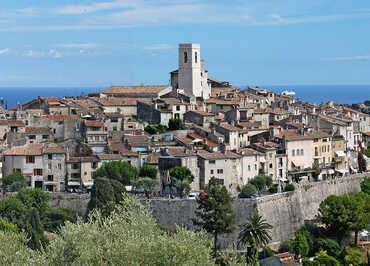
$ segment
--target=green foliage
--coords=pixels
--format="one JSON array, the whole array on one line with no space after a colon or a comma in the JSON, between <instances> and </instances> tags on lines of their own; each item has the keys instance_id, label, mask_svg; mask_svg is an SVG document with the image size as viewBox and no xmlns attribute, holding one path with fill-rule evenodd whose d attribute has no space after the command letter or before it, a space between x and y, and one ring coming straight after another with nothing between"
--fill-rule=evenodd
<instances>
[{"instance_id":1,"label":"green foliage","mask_svg":"<svg viewBox=\"0 0 370 266\"><path fill-rule=\"evenodd\" d=\"M321 251L316 254L316 259L315 257L314 262L315 262L319 263L314 265L319 265L319 266L323 265L328 266L340 266L340 262L338 260L331 256L327 255L327 252L325 251Z\"/></svg>"},{"instance_id":2,"label":"green foliage","mask_svg":"<svg viewBox=\"0 0 370 266\"><path fill-rule=\"evenodd\" d=\"M278 192L278 185L273 185L275 186L271 186L269 189L269 192L273 194Z\"/></svg>"},{"instance_id":3,"label":"green foliage","mask_svg":"<svg viewBox=\"0 0 370 266\"><path fill-rule=\"evenodd\" d=\"M292 184L287 184L284 189L284 191L288 192L289 191L294 191L295 189L294 185Z\"/></svg>"},{"instance_id":4,"label":"green foliage","mask_svg":"<svg viewBox=\"0 0 370 266\"><path fill-rule=\"evenodd\" d=\"M28 188L23 188L17 193L16 198L20 200L27 210L34 208L37 210L39 215L41 219L44 219L46 211L49 209L49 201L50 197L49 193L39 188L35 188L27 187Z\"/></svg>"},{"instance_id":5,"label":"green foliage","mask_svg":"<svg viewBox=\"0 0 370 266\"><path fill-rule=\"evenodd\" d=\"M347 266L351 264L355 266L357 266L361 265L361 256L362 256L361 252L357 251L354 251L349 254L345 256L344 260Z\"/></svg>"},{"instance_id":6,"label":"green foliage","mask_svg":"<svg viewBox=\"0 0 370 266\"><path fill-rule=\"evenodd\" d=\"M190 190L191 190L190 183L187 179L183 180L178 180L175 182L175 186L177 190L177 191L181 198L188 194L189 194Z\"/></svg>"},{"instance_id":7,"label":"green foliage","mask_svg":"<svg viewBox=\"0 0 370 266\"><path fill-rule=\"evenodd\" d=\"M26 223L27 233L29 237L28 246L34 250L39 250L43 247L45 247L47 240L44 235L44 230L40 219L39 212L36 208L32 208L28 210L26 217Z\"/></svg>"},{"instance_id":8,"label":"green foliage","mask_svg":"<svg viewBox=\"0 0 370 266\"><path fill-rule=\"evenodd\" d=\"M290 247L291 243L290 245L291 240L286 240L282 242L281 243L278 250L279 253L282 253L290 251Z\"/></svg>"},{"instance_id":9,"label":"green foliage","mask_svg":"<svg viewBox=\"0 0 370 266\"><path fill-rule=\"evenodd\" d=\"M44 226L45 231L52 232L57 232L61 226L65 224L66 221L74 223L78 221L77 220L78 216L77 211L71 209L65 208L49 208L46 212L46 217L43 224Z\"/></svg>"},{"instance_id":10,"label":"green foliage","mask_svg":"<svg viewBox=\"0 0 370 266\"><path fill-rule=\"evenodd\" d=\"M363 152L358 152L358 161L359 171L360 173L365 172L366 172L367 168L366 170L366 161L362 153Z\"/></svg>"},{"instance_id":11,"label":"green foliage","mask_svg":"<svg viewBox=\"0 0 370 266\"><path fill-rule=\"evenodd\" d=\"M167 129L166 127L160 124L158 125L148 125L143 129L147 132L152 135L154 134L158 134L165 133Z\"/></svg>"},{"instance_id":12,"label":"green foliage","mask_svg":"<svg viewBox=\"0 0 370 266\"><path fill-rule=\"evenodd\" d=\"M217 253L217 238L219 234L229 233L232 232L235 216L231 205L232 199L229 194L225 186L220 185L214 177L209 180L209 184L205 188L206 196L199 199L197 201L198 206L195 212L197 219L193 219L193 223L206 231L214 236L214 257Z\"/></svg>"},{"instance_id":13,"label":"green foliage","mask_svg":"<svg viewBox=\"0 0 370 266\"><path fill-rule=\"evenodd\" d=\"M171 168L169 171L171 179L174 178L176 179L174 180L188 180L190 183L194 181L194 177L190 170L186 167L181 167L178 166Z\"/></svg>"},{"instance_id":14,"label":"green foliage","mask_svg":"<svg viewBox=\"0 0 370 266\"><path fill-rule=\"evenodd\" d=\"M309 251L309 245L307 239L303 234L297 233L295 239L293 239L290 243L290 249L291 251L295 256L297 259L300 255L301 257L305 257L308 255Z\"/></svg>"},{"instance_id":15,"label":"green foliage","mask_svg":"<svg viewBox=\"0 0 370 266\"><path fill-rule=\"evenodd\" d=\"M266 179L264 175L259 175L255 177L248 182L253 185L257 188L258 192L259 191L263 190L266 186Z\"/></svg>"},{"instance_id":16,"label":"green foliage","mask_svg":"<svg viewBox=\"0 0 370 266\"><path fill-rule=\"evenodd\" d=\"M170 119L168 124L169 130L177 130L184 129L184 127L183 123L181 119Z\"/></svg>"},{"instance_id":17,"label":"green foliage","mask_svg":"<svg viewBox=\"0 0 370 266\"><path fill-rule=\"evenodd\" d=\"M137 190L144 193L147 198L149 198L150 193L153 192L158 184L158 181L153 179L149 177L142 177L137 180L136 185L135 185Z\"/></svg>"},{"instance_id":18,"label":"green foliage","mask_svg":"<svg viewBox=\"0 0 370 266\"><path fill-rule=\"evenodd\" d=\"M116 180L120 182L124 185L130 185L131 181L131 180L135 179L138 175L138 169L132 166L128 163L123 161L112 161L106 163L95 171L93 175L94 179L103 177Z\"/></svg>"},{"instance_id":19,"label":"green foliage","mask_svg":"<svg viewBox=\"0 0 370 266\"><path fill-rule=\"evenodd\" d=\"M96 208L101 210L102 214L107 215L108 215L113 211L114 207L114 205L116 202L114 191L110 181L108 178L97 178L94 180L94 184L91 191L91 198L88 205L88 208L90 211Z\"/></svg>"},{"instance_id":20,"label":"green foliage","mask_svg":"<svg viewBox=\"0 0 370 266\"><path fill-rule=\"evenodd\" d=\"M243 186L240 190L240 195L242 196L246 196L253 195L257 193L257 189L254 185L250 184L247 184Z\"/></svg>"},{"instance_id":21,"label":"green foliage","mask_svg":"<svg viewBox=\"0 0 370 266\"><path fill-rule=\"evenodd\" d=\"M141 177L149 177L156 180L158 171L157 167L144 164L140 170L139 175Z\"/></svg>"},{"instance_id":22,"label":"green foliage","mask_svg":"<svg viewBox=\"0 0 370 266\"><path fill-rule=\"evenodd\" d=\"M365 177L365 178L361 183L361 191L369 195L370 197L370 177Z\"/></svg>"},{"instance_id":23,"label":"green foliage","mask_svg":"<svg viewBox=\"0 0 370 266\"><path fill-rule=\"evenodd\" d=\"M254 243L258 249L258 247L267 245L271 238L269 231L273 227L263 219L261 215L256 214L251 217L251 220L245 223L241 226L241 230L239 233L238 242L239 244L248 248L253 247Z\"/></svg>"},{"instance_id":24,"label":"green foliage","mask_svg":"<svg viewBox=\"0 0 370 266\"><path fill-rule=\"evenodd\" d=\"M6 220L0 218L0 231L4 231L17 233L19 232L18 228L16 224L9 223L5 221Z\"/></svg>"},{"instance_id":25,"label":"green foliage","mask_svg":"<svg viewBox=\"0 0 370 266\"><path fill-rule=\"evenodd\" d=\"M24 227L25 213L27 209L19 199L15 197L12 196L5 199L1 200L0 201L0 217L11 223L15 224L20 228Z\"/></svg>"},{"instance_id":26,"label":"green foliage","mask_svg":"<svg viewBox=\"0 0 370 266\"><path fill-rule=\"evenodd\" d=\"M4 189L7 189L11 191L19 191L19 190L27 185L26 179L23 174L19 173L14 173L7 176L2 179L2 182Z\"/></svg>"},{"instance_id":27,"label":"green foliage","mask_svg":"<svg viewBox=\"0 0 370 266\"><path fill-rule=\"evenodd\" d=\"M361 195L356 197L355 195L351 194L345 194L347 195L339 196L331 195L322 202L321 203L319 209L319 216L325 225L327 230L329 234L335 235L339 243L340 243L342 239L352 231L358 231L365 226L364 220L366 217L364 206L364 202L360 200Z\"/></svg>"},{"instance_id":28,"label":"green foliage","mask_svg":"<svg viewBox=\"0 0 370 266\"><path fill-rule=\"evenodd\" d=\"M317 241L317 246L319 250L322 250L327 252L329 256L338 257L341 251L340 245L339 245L337 241L329 239L319 238Z\"/></svg>"}]
</instances>

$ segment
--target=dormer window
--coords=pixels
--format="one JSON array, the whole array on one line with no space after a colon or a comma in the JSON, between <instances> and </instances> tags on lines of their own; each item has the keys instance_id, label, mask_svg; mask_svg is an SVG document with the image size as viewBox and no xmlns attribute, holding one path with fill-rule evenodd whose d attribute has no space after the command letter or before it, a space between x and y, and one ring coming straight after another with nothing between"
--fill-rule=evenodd
<instances>
[{"instance_id":1,"label":"dormer window","mask_svg":"<svg viewBox=\"0 0 370 266\"><path fill-rule=\"evenodd\" d=\"M187 52L184 52L184 63L187 63L188 59L188 57Z\"/></svg>"}]
</instances>

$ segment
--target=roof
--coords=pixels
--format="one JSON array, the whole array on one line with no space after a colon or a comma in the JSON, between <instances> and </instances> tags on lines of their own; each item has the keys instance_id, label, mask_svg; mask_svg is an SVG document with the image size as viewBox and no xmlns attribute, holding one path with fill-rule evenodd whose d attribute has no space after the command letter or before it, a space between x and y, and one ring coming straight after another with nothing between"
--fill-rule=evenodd
<instances>
[{"instance_id":1,"label":"roof","mask_svg":"<svg viewBox=\"0 0 370 266\"><path fill-rule=\"evenodd\" d=\"M314 138L314 136L309 134L302 135L300 134L295 130L285 130L275 137L282 139L283 138L284 138L288 141L292 141L307 140L313 140Z\"/></svg>"},{"instance_id":2,"label":"roof","mask_svg":"<svg viewBox=\"0 0 370 266\"><path fill-rule=\"evenodd\" d=\"M215 152L213 153L205 151L199 151L198 156L204 159L209 160L226 159L237 159L241 158L241 156L233 152L228 151L224 152Z\"/></svg>"},{"instance_id":3,"label":"roof","mask_svg":"<svg viewBox=\"0 0 370 266\"><path fill-rule=\"evenodd\" d=\"M17 126L24 127L25 125L23 121L17 120L8 120L8 125L11 126Z\"/></svg>"},{"instance_id":4,"label":"roof","mask_svg":"<svg viewBox=\"0 0 370 266\"><path fill-rule=\"evenodd\" d=\"M124 158L119 154L98 154L97 157L101 160L121 160Z\"/></svg>"},{"instance_id":5,"label":"roof","mask_svg":"<svg viewBox=\"0 0 370 266\"><path fill-rule=\"evenodd\" d=\"M52 147L48 146L50 147L44 147L43 152L43 153L48 154L62 154L67 153L67 152L66 148L60 146L56 146Z\"/></svg>"},{"instance_id":6,"label":"roof","mask_svg":"<svg viewBox=\"0 0 370 266\"><path fill-rule=\"evenodd\" d=\"M158 164L159 162L159 158L161 155L161 153L159 152L154 152L149 155L148 156L145 163L150 164Z\"/></svg>"},{"instance_id":7,"label":"roof","mask_svg":"<svg viewBox=\"0 0 370 266\"><path fill-rule=\"evenodd\" d=\"M178 146L176 147L168 147L166 151L166 152L169 156L180 157L185 157L194 156L195 154L194 152L190 150L183 147Z\"/></svg>"},{"instance_id":8,"label":"roof","mask_svg":"<svg viewBox=\"0 0 370 266\"><path fill-rule=\"evenodd\" d=\"M85 156L83 157L70 157L68 161L67 159L67 163L71 163L86 162L97 162L100 160L97 157L93 156Z\"/></svg>"},{"instance_id":9,"label":"roof","mask_svg":"<svg viewBox=\"0 0 370 266\"><path fill-rule=\"evenodd\" d=\"M36 155L42 155L42 152L43 144L39 144L31 143L24 146L19 147L15 147L4 152L3 155L6 156L17 156Z\"/></svg>"},{"instance_id":10,"label":"roof","mask_svg":"<svg viewBox=\"0 0 370 266\"><path fill-rule=\"evenodd\" d=\"M370 137L370 132L362 132L363 135L369 137Z\"/></svg>"},{"instance_id":11,"label":"roof","mask_svg":"<svg viewBox=\"0 0 370 266\"><path fill-rule=\"evenodd\" d=\"M214 116L214 114L212 113L207 112L199 110L192 110L188 112L192 112L202 116Z\"/></svg>"},{"instance_id":12,"label":"roof","mask_svg":"<svg viewBox=\"0 0 370 266\"><path fill-rule=\"evenodd\" d=\"M114 97L110 97L108 98L98 98L96 101L100 103L101 105L106 106L136 106L138 100L142 101L147 102L151 101L151 99L139 98L128 98Z\"/></svg>"},{"instance_id":13,"label":"roof","mask_svg":"<svg viewBox=\"0 0 370 266\"><path fill-rule=\"evenodd\" d=\"M85 126L88 127L103 127L104 125L104 123L100 121L92 120L86 120L85 122Z\"/></svg>"},{"instance_id":14,"label":"roof","mask_svg":"<svg viewBox=\"0 0 370 266\"><path fill-rule=\"evenodd\" d=\"M49 134L51 133L51 129L50 128L40 127L26 127L25 129L25 133L28 134Z\"/></svg>"},{"instance_id":15,"label":"roof","mask_svg":"<svg viewBox=\"0 0 370 266\"><path fill-rule=\"evenodd\" d=\"M172 87L168 85L153 85L151 86L112 86L106 89L103 93L106 94L118 95L121 94L130 94L139 95L158 94L163 90Z\"/></svg>"},{"instance_id":16,"label":"roof","mask_svg":"<svg viewBox=\"0 0 370 266\"><path fill-rule=\"evenodd\" d=\"M78 119L80 118L76 115L46 115L42 117L44 117L44 118L52 120L59 121L74 119Z\"/></svg>"},{"instance_id":17,"label":"roof","mask_svg":"<svg viewBox=\"0 0 370 266\"><path fill-rule=\"evenodd\" d=\"M52 106L61 105L61 103L57 101L49 101L47 104Z\"/></svg>"},{"instance_id":18,"label":"roof","mask_svg":"<svg viewBox=\"0 0 370 266\"><path fill-rule=\"evenodd\" d=\"M262 153L250 148L242 148L244 149L240 149L238 153L244 156L264 155Z\"/></svg>"}]
</instances>

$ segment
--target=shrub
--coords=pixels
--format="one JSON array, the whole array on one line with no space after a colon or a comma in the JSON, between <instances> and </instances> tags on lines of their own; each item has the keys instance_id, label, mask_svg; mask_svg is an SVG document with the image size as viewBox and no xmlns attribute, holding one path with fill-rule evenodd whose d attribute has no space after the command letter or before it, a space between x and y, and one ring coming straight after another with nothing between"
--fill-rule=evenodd
<instances>
[{"instance_id":1,"label":"shrub","mask_svg":"<svg viewBox=\"0 0 370 266\"><path fill-rule=\"evenodd\" d=\"M183 123L181 119L170 119L168 125L169 129L172 130L177 130L184 129L184 127Z\"/></svg>"},{"instance_id":2,"label":"shrub","mask_svg":"<svg viewBox=\"0 0 370 266\"><path fill-rule=\"evenodd\" d=\"M279 247L278 252L281 253L290 251L291 240L284 240L286 241L282 241Z\"/></svg>"},{"instance_id":3,"label":"shrub","mask_svg":"<svg viewBox=\"0 0 370 266\"><path fill-rule=\"evenodd\" d=\"M293 254L295 254L296 259L300 254L300 256L305 257L308 255L309 251L309 245L306 238L303 234L297 233L295 239L293 239L290 243L290 249Z\"/></svg>"},{"instance_id":4,"label":"shrub","mask_svg":"<svg viewBox=\"0 0 370 266\"><path fill-rule=\"evenodd\" d=\"M250 184L247 184L242 187L240 192L241 196L247 196L252 195L257 193L257 189L254 185Z\"/></svg>"},{"instance_id":5,"label":"shrub","mask_svg":"<svg viewBox=\"0 0 370 266\"><path fill-rule=\"evenodd\" d=\"M284 191L288 192L289 191L294 191L295 189L294 185L292 184L287 184L284 190Z\"/></svg>"},{"instance_id":6,"label":"shrub","mask_svg":"<svg viewBox=\"0 0 370 266\"><path fill-rule=\"evenodd\" d=\"M278 185L273 185L275 186L271 186L269 189L269 192L272 193L277 193L278 191Z\"/></svg>"},{"instance_id":7,"label":"shrub","mask_svg":"<svg viewBox=\"0 0 370 266\"><path fill-rule=\"evenodd\" d=\"M336 257L338 256L341 250L340 246L337 241L329 239L325 239L321 238L317 240L317 247L321 250L327 251L328 255Z\"/></svg>"}]
</instances>

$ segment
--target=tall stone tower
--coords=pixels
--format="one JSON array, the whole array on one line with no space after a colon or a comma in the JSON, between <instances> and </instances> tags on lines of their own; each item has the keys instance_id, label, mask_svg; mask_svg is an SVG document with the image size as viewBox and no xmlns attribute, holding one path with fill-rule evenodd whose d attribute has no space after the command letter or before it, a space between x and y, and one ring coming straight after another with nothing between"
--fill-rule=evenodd
<instances>
[{"instance_id":1,"label":"tall stone tower","mask_svg":"<svg viewBox=\"0 0 370 266\"><path fill-rule=\"evenodd\" d=\"M178 85L179 89L182 89L189 95L206 99L210 98L210 87L207 81L207 74L205 70L200 58L200 44L179 44L179 57L178 80Z\"/></svg>"}]
</instances>

